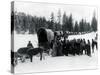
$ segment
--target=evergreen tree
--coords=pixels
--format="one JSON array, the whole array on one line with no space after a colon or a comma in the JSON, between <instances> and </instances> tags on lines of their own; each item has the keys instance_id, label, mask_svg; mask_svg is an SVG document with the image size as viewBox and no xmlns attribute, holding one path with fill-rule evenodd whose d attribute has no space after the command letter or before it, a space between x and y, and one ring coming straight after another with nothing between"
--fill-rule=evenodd
<instances>
[{"instance_id":1,"label":"evergreen tree","mask_svg":"<svg viewBox=\"0 0 100 75\"><path fill-rule=\"evenodd\" d=\"M87 23L87 31L91 31L91 28L90 23Z\"/></svg>"},{"instance_id":2,"label":"evergreen tree","mask_svg":"<svg viewBox=\"0 0 100 75\"><path fill-rule=\"evenodd\" d=\"M68 15L67 17L65 12L64 11L62 22L63 25L62 26L63 31L68 31L69 20Z\"/></svg>"},{"instance_id":3,"label":"evergreen tree","mask_svg":"<svg viewBox=\"0 0 100 75\"><path fill-rule=\"evenodd\" d=\"M86 19L83 24L84 26L84 32L87 32L88 30Z\"/></svg>"},{"instance_id":4,"label":"evergreen tree","mask_svg":"<svg viewBox=\"0 0 100 75\"><path fill-rule=\"evenodd\" d=\"M74 32L79 32L78 22L76 20L74 28Z\"/></svg>"},{"instance_id":5,"label":"evergreen tree","mask_svg":"<svg viewBox=\"0 0 100 75\"><path fill-rule=\"evenodd\" d=\"M66 12L64 12L62 20L62 24L65 25L66 21Z\"/></svg>"},{"instance_id":6,"label":"evergreen tree","mask_svg":"<svg viewBox=\"0 0 100 75\"><path fill-rule=\"evenodd\" d=\"M64 12L62 20L62 30L65 31L66 31L66 12Z\"/></svg>"},{"instance_id":7,"label":"evergreen tree","mask_svg":"<svg viewBox=\"0 0 100 75\"><path fill-rule=\"evenodd\" d=\"M69 18L68 27L68 31L73 31L73 21L72 14L70 14Z\"/></svg>"},{"instance_id":8,"label":"evergreen tree","mask_svg":"<svg viewBox=\"0 0 100 75\"><path fill-rule=\"evenodd\" d=\"M92 19L91 26L93 31L97 31L97 20L95 16L95 12L94 15Z\"/></svg>"},{"instance_id":9,"label":"evergreen tree","mask_svg":"<svg viewBox=\"0 0 100 75\"><path fill-rule=\"evenodd\" d=\"M50 17L50 21L48 25L49 25L48 28L54 30L55 30L54 21L54 13L52 12Z\"/></svg>"},{"instance_id":10,"label":"evergreen tree","mask_svg":"<svg viewBox=\"0 0 100 75\"><path fill-rule=\"evenodd\" d=\"M62 29L61 24L61 12L59 8L58 15L58 20L56 21L58 21L57 25L58 23L57 28L59 30L61 30Z\"/></svg>"},{"instance_id":11,"label":"evergreen tree","mask_svg":"<svg viewBox=\"0 0 100 75\"><path fill-rule=\"evenodd\" d=\"M80 28L79 26L79 31L82 32L84 32L84 20L82 19L79 24Z\"/></svg>"}]
</instances>

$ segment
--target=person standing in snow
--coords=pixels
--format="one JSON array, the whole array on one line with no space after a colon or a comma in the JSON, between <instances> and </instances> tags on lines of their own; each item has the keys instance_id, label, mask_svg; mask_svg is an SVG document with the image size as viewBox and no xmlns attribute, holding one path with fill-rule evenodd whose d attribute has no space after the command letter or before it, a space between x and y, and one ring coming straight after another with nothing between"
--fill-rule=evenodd
<instances>
[{"instance_id":1,"label":"person standing in snow","mask_svg":"<svg viewBox=\"0 0 100 75\"><path fill-rule=\"evenodd\" d=\"M87 45L86 43L86 47L87 55L90 56L91 56L91 51L90 42L89 39Z\"/></svg>"}]
</instances>

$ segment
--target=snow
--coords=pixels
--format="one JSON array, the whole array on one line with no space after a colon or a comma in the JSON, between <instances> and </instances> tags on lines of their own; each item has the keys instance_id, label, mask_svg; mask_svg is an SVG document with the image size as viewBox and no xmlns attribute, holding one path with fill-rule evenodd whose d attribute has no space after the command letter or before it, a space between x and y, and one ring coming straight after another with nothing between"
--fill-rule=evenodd
<instances>
[{"instance_id":1,"label":"snow","mask_svg":"<svg viewBox=\"0 0 100 75\"><path fill-rule=\"evenodd\" d=\"M38 43L37 34L32 34L34 35L30 34L14 34L14 51L16 52L19 48L26 47L27 47L28 42L31 41L32 45L33 43L33 45L35 49L38 45Z\"/></svg>"},{"instance_id":2,"label":"snow","mask_svg":"<svg viewBox=\"0 0 100 75\"><path fill-rule=\"evenodd\" d=\"M33 57L33 62L29 62L31 61L29 59L25 59L27 60L23 63L20 61L18 61L18 65L15 66L15 73L26 73L41 72L56 71L72 70L88 69L95 69L97 68L98 58L97 59L98 55L98 51L96 49L94 53L92 53L92 57L90 57L86 55L82 55L78 56L79 55L71 56L72 55L68 56L54 57L53 57L43 54L45 58L45 60L44 58L41 62L40 59L40 58L36 56ZM31 41L34 47L37 47L38 45L37 35L36 34L32 35L26 34L25 35L21 34L15 34L14 37L15 42L14 43L14 49L16 52L19 48L27 46L28 41ZM70 40L76 38L76 39L81 38L85 38L87 40L89 39L91 42L91 39L95 38L96 33L95 32L91 32L93 33L90 33L82 35L72 35L67 38L70 39Z\"/></svg>"},{"instance_id":3,"label":"snow","mask_svg":"<svg viewBox=\"0 0 100 75\"><path fill-rule=\"evenodd\" d=\"M79 35L72 35L67 38L70 40L71 40L75 38L76 39L85 39L87 43L87 40L90 40L91 43L92 39L96 39L95 38L97 32L92 32L90 33Z\"/></svg>"},{"instance_id":4,"label":"snow","mask_svg":"<svg viewBox=\"0 0 100 75\"><path fill-rule=\"evenodd\" d=\"M41 72L56 71L70 70L74 70L87 69L96 69L97 67L97 55L96 57L97 53L96 51L96 54L95 54L91 57L85 55L79 56L69 56L71 57L66 56L58 57L54 57L46 56L45 60L40 61L38 57L33 57L33 62L31 63L27 58L27 61L23 63L19 62L19 63L15 68L15 73L26 73Z\"/></svg>"}]
</instances>

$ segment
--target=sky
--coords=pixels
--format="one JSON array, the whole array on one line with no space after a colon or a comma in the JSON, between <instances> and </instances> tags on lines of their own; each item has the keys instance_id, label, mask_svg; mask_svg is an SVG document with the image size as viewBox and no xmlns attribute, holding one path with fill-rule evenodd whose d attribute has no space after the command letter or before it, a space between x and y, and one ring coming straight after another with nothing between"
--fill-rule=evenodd
<instances>
[{"instance_id":1,"label":"sky","mask_svg":"<svg viewBox=\"0 0 100 75\"><path fill-rule=\"evenodd\" d=\"M26 2L22 2L18 1L14 3L14 10L18 12L24 12L25 13L33 16L44 17L48 20L50 20L50 16L53 11L55 18L55 22L57 20L57 16L59 9L61 12L61 16L63 16L63 13L66 12L66 14L68 17L71 13L73 17L73 20L76 21L76 20L79 21L83 18L84 19L88 22L92 22L91 21L94 13L94 11L97 18L97 8L92 6L78 5L63 4L59 4L45 3L40 3Z\"/></svg>"}]
</instances>

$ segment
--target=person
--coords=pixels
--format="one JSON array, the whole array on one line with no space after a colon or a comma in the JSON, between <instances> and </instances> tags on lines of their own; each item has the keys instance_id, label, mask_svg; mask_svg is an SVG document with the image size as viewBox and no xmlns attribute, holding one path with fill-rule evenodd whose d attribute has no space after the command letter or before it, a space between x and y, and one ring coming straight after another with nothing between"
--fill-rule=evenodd
<instances>
[{"instance_id":1,"label":"person","mask_svg":"<svg viewBox=\"0 0 100 75\"><path fill-rule=\"evenodd\" d=\"M86 43L87 55L91 57L91 51L90 42L89 39L87 45Z\"/></svg>"},{"instance_id":2,"label":"person","mask_svg":"<svg viewBox=\"0 0 100 75\"><path fill-rule=\"evenodd\" d=\"M66 38L64 36L63 45L62 46L63 50L62 51L64 55L68 56L68 52L66 48Z\"/></svg>"},{"instance_id":3,"label":"person","mask_svg":"<svg viewBox=\"0 0 100 75\"><path fill-rule=\"evenodd\" d=\"M85 48L86 44L86 40L84 39L83 38L81 45L82 51L82 55L84 50L85 54L87 54L86 47Z\"/></svg>"},{"instance_id":4,"label":"person","mask_svg":"<svg viewBox=\"0 0 100 75\"><path fill-rule=\"evenodd\" d=\"M62 56L63 55L62 50L62 44L61 39L57 39L56 44L57 42L57 56Z\"/></svg>"},{"instance_id":5,"label":"person","mask_svg":"<svg viewBox=\"0 0 100 75\"><path fill-rule=\"evenodd\" d=\"M93 39L92 40L92 51L94 54L94 49L95 45L97 50L98 49L97 45L97 41Z\"/></svg>"},{"instance_id":6,"label":"person","mask_svg":"<svg viewBox=\"0 0 100 75\"><path fill-rule=\"evenodd\" d=\"M32 48L34 48L30 40L29 43L28 42L27 47Z\"/></svg>"},{"instance_id":7,"label":"person","mask_svg":"<svg viewBox=\"0 0 100 75\"><path fill-rule=\"evenodd\" d=\"M53 50L51 54L53 57L57 56L57 46L56 37L53 42L52 50L53 48Z\"/></svg>"},{"instance_id":8,"label":"person","mask_svg":"<svg viewBox=\"0 0 100 75\"><path fill-rule=\"evenodd\" d=\"M92 38L92 53L94 53L94 40Z\"/></svg>"}]
</instances>

